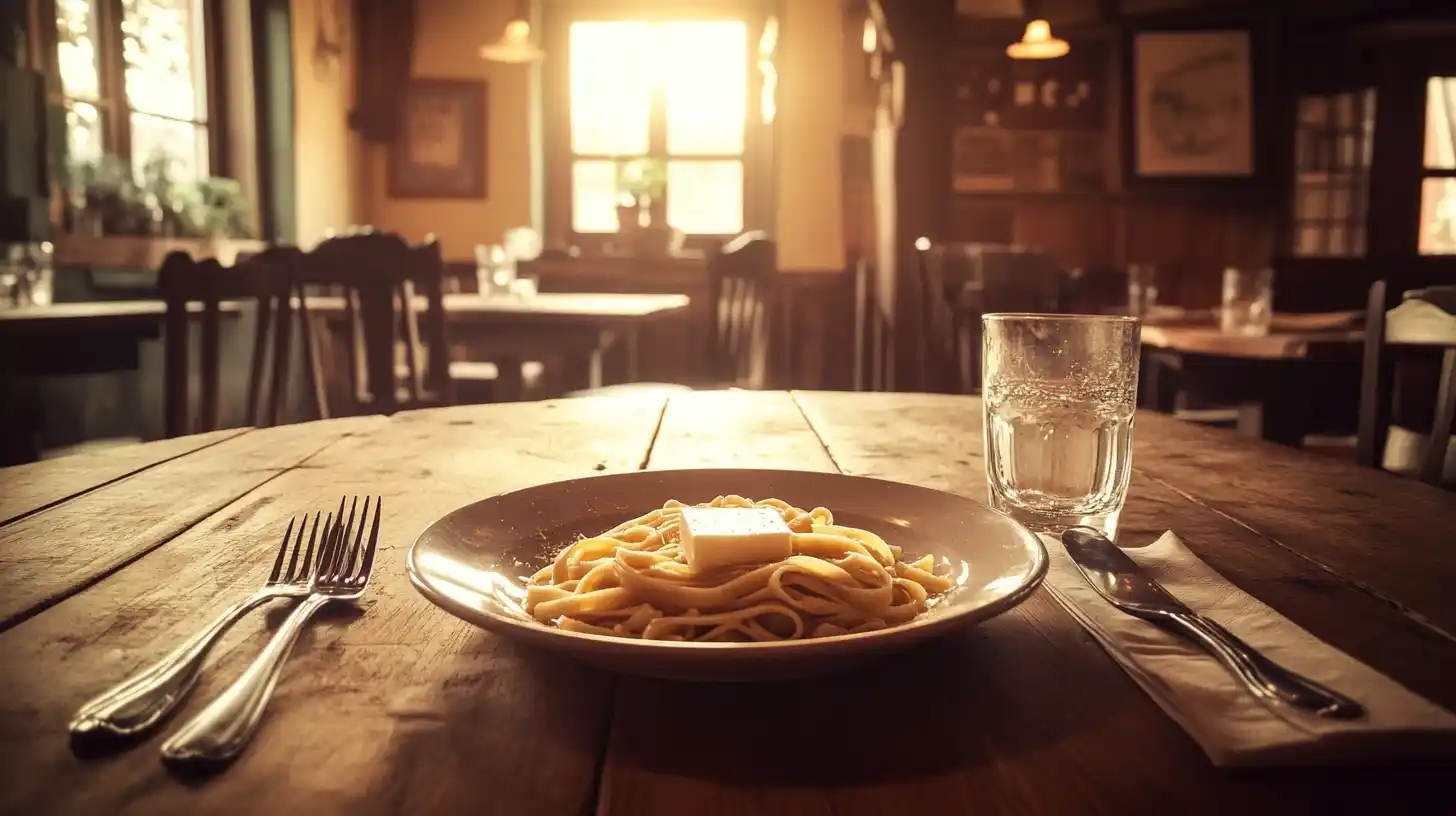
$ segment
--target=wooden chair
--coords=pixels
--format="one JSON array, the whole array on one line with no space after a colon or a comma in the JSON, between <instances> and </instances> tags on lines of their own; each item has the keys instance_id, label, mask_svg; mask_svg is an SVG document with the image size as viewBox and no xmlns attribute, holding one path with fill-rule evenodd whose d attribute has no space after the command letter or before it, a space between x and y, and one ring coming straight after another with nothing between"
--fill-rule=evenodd
<instances>
[{"instance_id":1,"label":"wooden chair","mask_svg":"<svg viewBox=\"0 0 1456 816\"><path fill-rule=\"evenodd\" d=\"M920 390L975 394L980 388L981 316L995 312L1060 312L1060 297L1065 273L1043 252L991 245L944 243L922 248L918 254L918 280L913 288L921 324L916 330L916 362Z\"/></svg>"},{"instance_id":2,"label":"wooden chair","mask_svg":"<svg viewBox=\"0 0 1456 816\"><path fill-rule=\"evenodd\" d=\"M709 311L709 345L705 371L696 372L681 383L628 383L570 392L569 397L621 394L669 393L700 389L707 390L731 388L761 389L768 386L771 322L774 311L774 277L777 273L776 245L761 231L750 231L727 242L709 256L707 261L712 307Z\"/></svg>"},{"instance_id":3,"label":"wooden chair","mask_svg":"<svg viewBox=\"0 0 1456 816\"><path fill-rule=\"evenodd\" d=\"M326 240L301 258L296 268L299 287L323 286L343 293L346 346L349 358L348 373L352 403L347 412L389 414L402 410L456 404L458 384L477 394L487 391L497 372L490 363L450 362L443 296L444 266L438 241L412 247L398 234L370 230L354 232ZM418 300L424 300L424 312L417 311ZM307 298L298 301L306 309Z\"/></svg>"},{"instance_id":4,"label":"wooden chair","mask_svg":"<svg viewBox=\"0 0 1456 816\"><path fill-rule=\"evenodd\" d=\"M1367 308L1358 437L1356 455L1359 464L1380 469L1392 458L1387 450L1395 428L1407 435L1428 424L1430 429L1415 460L1417 478L1424 482L1441 485L1456 412L1456 285L1425 287L1430 278L1395 277L1376 281L1370 288ZM1426 413L1408 394L1414 384L1410 378L1399 378L1398 364L1425 361L1428 366L1439 365L1434 409Z\"/></svg>"},{"instance_id":5,"label":"wooden chair","mask_svg":"<svg viewBox=\"0 0 1456 816\"><path fill-rule=\"evenodd\" d=\"M866 258L856 258L851 261L854 277L854 303L855 323L853 389L857 391L891 391L894 356L893 321L884 306L877 270L873 262Z\"/></svg>"},{"instance_id":6,"label":"wooden chair","mask_svg":"<svg viewBox=\"0 0 1456 816\"><path fill-rule=\"evenodd\" d=\"M223 302L250 301L256 306L253 345L247 384L245 423L256 426L276 425L285 394L290 353L287 315L275 319L278 303L288 303L290 273L298 255L297 250L282 247L265 250L226 268L214 259L195 260L185 252L170 252L158 272L158 289L167 306L164 321L164 431L167 438L219 429L222 422L221 398ZM194 385L189 364L191 340L191 304L202 304L199 319L199 353L198 380ZM200 414L194 423L190 407L194 390L200 396ZM271 367L271 383L265 383L265 373Z\"/></svg>"}]
</instances>

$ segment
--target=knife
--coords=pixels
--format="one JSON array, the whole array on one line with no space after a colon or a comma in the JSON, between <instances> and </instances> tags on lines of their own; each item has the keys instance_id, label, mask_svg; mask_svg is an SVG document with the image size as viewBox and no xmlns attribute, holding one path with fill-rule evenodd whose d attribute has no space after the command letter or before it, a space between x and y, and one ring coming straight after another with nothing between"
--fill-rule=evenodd
<instances>
[{"instance_id":1,"label":"knife","mask_svg":"<svg viewBox=\"0 0 1456 816\"><path fill-rule=\"evenodd\" d=\"M1125 553L1100 532L1087 527L1073 527L1061 534L1065 549L1091 587L1116 608L1191 639L1218 660L1257 698L1265 704L1284 704L1331 719L1353 719L1364 715L1364 708L1354 700L1280 666L1215 622L1194 612L1171 595L1153 580Z\"/></svg>"}]
</instances>

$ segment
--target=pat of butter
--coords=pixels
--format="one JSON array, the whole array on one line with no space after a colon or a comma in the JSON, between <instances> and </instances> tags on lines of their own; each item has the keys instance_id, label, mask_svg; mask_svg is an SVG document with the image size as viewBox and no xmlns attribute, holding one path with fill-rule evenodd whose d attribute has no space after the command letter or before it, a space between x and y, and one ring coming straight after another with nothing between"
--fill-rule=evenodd
<instances>
[{"instance_id":1,"label":"pat of butter","mask_svg":"<svg viewBox=\"0 0 1456 816\"><path fill-rule=\"evenodd\" d=\"M776 509L764 507L744 508L707 508L687 507L682 510L681 527L681 544L688 563L699 572L734 565L766 564L782 560L792 554L791 530Z\"/></svg>"}]
</instances>

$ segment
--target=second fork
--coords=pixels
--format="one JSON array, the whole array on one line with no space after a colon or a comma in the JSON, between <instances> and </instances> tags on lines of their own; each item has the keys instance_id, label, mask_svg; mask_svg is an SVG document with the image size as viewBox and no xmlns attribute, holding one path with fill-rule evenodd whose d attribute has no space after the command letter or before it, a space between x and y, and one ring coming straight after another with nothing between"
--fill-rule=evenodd
<instances>
[{"instance_id":1,"label":"second fork","mask_svg":"<svg viewBox=\"0 0 1456 816\"><path fill-rule=\"evenodd\" d=\"M308 582L321 520L321 515L315 512L311 533L306 513L294 536L295 519L290 521L271 572L264 587L249 597L229 607L206 628L183 643L160 660L86 703L74 715L69 725L70 732L77 737L109 736L128 737L142 733L157 723L181 701L195 684L210 648L222 634L247 612L268 601L279 598L302 598L308 594ZM331 517L322 516L322 524L326 537L331 527ZM307 549L299 559L307 531Z\"/></svg>"},{"instance_id":2,"label":"second fork","mask_svg":"<svg viewBox=\"0 0 1456 816\"><path fill-rule=\"evenodd\" d=\"M336 522L320 551L309 589L309 597L293 610L258 657L228 689L173 735L160 747L163 759L171 763L209 765L231 761L241 752L257 729L287 657L302 630L314 612L331 600L353 600L362 596L371 575L380 527L380 500L374 499L371 524L371 502L367 497L356 528L357 496L345 521L342 500Z\"/></svg>"}]
</instances>

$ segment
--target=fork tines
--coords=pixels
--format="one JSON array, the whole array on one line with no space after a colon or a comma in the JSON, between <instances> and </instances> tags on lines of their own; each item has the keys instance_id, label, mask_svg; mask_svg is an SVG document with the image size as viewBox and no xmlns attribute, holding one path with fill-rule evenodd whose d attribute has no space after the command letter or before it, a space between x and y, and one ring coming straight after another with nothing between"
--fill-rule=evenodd
<instances>
[{"instance_id":1,"label":"fork tines","mask_svg":"<svg viewBox=\"0 0 1456 816\"><path fill-rule=\"evenodd\" d=\"M361 509L359 496L341 498L334 524L326 538L326 545L320 550L317 578L320 582L344 585L366 584L371 574L379 536L382 501L382 497L364 497ZM365 528L369 530L366 541ZM345 513L346 504L348 508L347 517Z\"/></svg>"},{"instance_id":2,"label":"fork tines","mask_svg":"<svg viewBox=\"0 0 1456 816\"><path fill-rule=\"evenodd\" d=\"M295 537L294 528L300 517L291 518L282 541L277 557L267 580L268 584L301 582L307 580L314 563L314 554L321 522L326 544L333 521L333 515L315 512L310 530L307 513L303 515ZM307 530L308 536L306 551L304 547L304 537ZM303 552L300 565L300 550ZM285 556L287 561L285 571Z\"/></svg>"}]
</instances>

